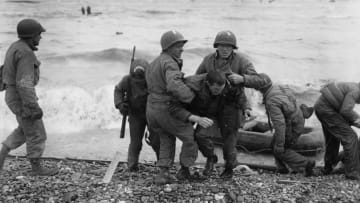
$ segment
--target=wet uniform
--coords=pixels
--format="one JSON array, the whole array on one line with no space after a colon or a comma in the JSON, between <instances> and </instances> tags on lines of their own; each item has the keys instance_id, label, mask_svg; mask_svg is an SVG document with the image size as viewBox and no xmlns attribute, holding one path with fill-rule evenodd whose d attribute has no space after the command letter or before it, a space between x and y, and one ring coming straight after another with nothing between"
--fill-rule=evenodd
<instances>
[{"instance_id":1,"label":"wet uniform","mask_svg":"<svg viewBox=\"0 0 360 203\"><path fill-rule=\"evenodd\" d=\"M246 98L244 94L241 98L239 88L231 86L229 82L226 83L224 88L220 95L212 95L206 83L206 74L201 74L199 75L190 76L185 78L185 84L189 86L194 91L196 96L190 104L185 106L185 108L172 108L173 114L183 120L187 119L187 115L191 113L199 116L211 118L214 122L213 126L208 128L204 128L199 125L196 126L195 136L196 140L203 155L207 158L212 158L215 156L214 151L214 145L211 139L215 134L213 134L220 131L224 140L223 151L224 160L226 161L225 168L233 168L237 165L236 154L236 134L239 127L239 117L238 110L240 106L246 104Z\"/></svg>"},{"instance_id":2,"label":"wet uniform","mask_svg":"<svg viewBox=\"0 0 360 203\"><path fill-rule=\"evenodd\" d=\"M37 59L32 48L23 40L18 40L10 46L6 54L3 73L3 80L6 85L5 101L12 112L16 115L16 119L18 123L18 127L7 137L3 144L12 150L17 148L26 142L27 156L29 158L38 158L42 156L45 147L46 133L42 119L42 111L38 103L38 99L36 94L35 87L38 84L40 71L39 69L40 63Z\"/></svg>"},{"instance_id":3,"label":"wet uniform","mask_svg":"<svg viewBox=\"0 0 360 203\"><path fill-rule=\"evenodd\" d=\"M276 164L279 170L287 170L285 164L289 166L292 170L298 172L304 169L308 163L308 159L294 151L292 148L297 141L300 135L303 133L305 120L301 111L296 101L295 97L289 88L277 85L273 85L263 94L264 102L267 114L272 123L272 126L274 129L273 141L272 146Z\"/></svg>"},{"instance_id":4,"label":"wet uniform","mask_svg":"<svg viewBox=\"0 0 360 203\"><path fill-rule=\"evenodd\" d=\"M121 109L121 105L125 102L128 107L129 122L130 132L130 142L128 152L128 168L136 167L138 163L139 155L142 148L142 142L144 135L145 129L147 125L146 114L146 105L148 93L145 78L137 78L133 76L134 66L132 66L130 75L125 76L116 86L114 92L114 102L116 108ZM159 153L160 143L159 137L153 134L148 126L149 133L149 143L155 152L158 160Z\"/></svg>"},{"instance_id":5,"label":"wet uniform","mask_svg":"<svg viewBox=\"0 0 360 203\"><path fill-rule=\"evenodd\" d=\"M183 102L188 103L194 98L193 92L183 83L183 73L181 72L182 62L181 60L171 56L165 52L162 52L151 64L149 69L146 70L146 80L148 87L149 94L147 102L146 115L149 124L153 130L160 138L160 149L158 166L167 168L170 167L174 160L176 138L179 138L183 142L180 155L180 162L182 166L188 167L194 164L197 157L198 147L194 139L194 132L192 124L189 122L178 119L169 113L169 105L171 101L176 100Z\"/></svg>"},{"instance_id":6,"label":"wet uniform","mask_svg":"<svg viewBox=\"0 0 360 203\"><path fill-rule=\"evenodd\" d=\"M355 105L360 103L360 88L359 83L345 82L341 82L337 83L331 83L321 89L321 95L316 102L315 107L314 105L316 115L321 122L326 144L326 148L324 160L325 164L325 170L331 171L333 166L337 161L340 143L342 144L344 151L344 155L343 162L345 166L345 174L348 178L359 177L360 173L359 148L359 143L357 135L351 126L355 120L359 118L359 115L353 110Z\"/></svg>"}]
</instances>

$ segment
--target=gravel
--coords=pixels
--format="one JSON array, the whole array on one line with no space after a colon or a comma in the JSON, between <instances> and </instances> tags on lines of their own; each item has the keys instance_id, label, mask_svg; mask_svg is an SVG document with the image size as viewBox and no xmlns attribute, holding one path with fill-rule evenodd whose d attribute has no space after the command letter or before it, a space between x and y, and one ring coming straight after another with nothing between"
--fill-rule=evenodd
<instances>
[{"instance_id":1,"label":"gravel","mask_svg":"<svg viewBox=\"0 0 360 203\"><path fill-rule=\"evenodd\" d=\"M315 169L315 176L305 177L301 174L291 174L281 175L267 170L256 170L250 174L240 170L236 172L233 178L225 180L218 176L223 169L221 165L216 166L217 172L210 178L204 181L179 181L172 184L160 186L155 185L152 178L157 172L157 168L152 164L141 164L139 173L127 172L125 163L120 163L110 183L106 184L101 183L109 162L91 161L61 160L48 159L43 162L47 165L57 165L60 170L58 175L51 177L39 177L31 176L29 172L30 166L25 158L7 158L4 170L0 172L0 202L8 203L22 202L26 203L39 202L45 202L49 203L62 202L104 203L151 202L188 202L193 203L208 202L220 203L227 202L258 202L267 203L288 202L292 203L313 202L360 202L360 183L356 181L345 180L344 175L321 176L319 169ZM193 168L194 172L201 172L200 168ZM172 174L176 173L175 165L171 170Z\"/></svg>"}]
</instances>

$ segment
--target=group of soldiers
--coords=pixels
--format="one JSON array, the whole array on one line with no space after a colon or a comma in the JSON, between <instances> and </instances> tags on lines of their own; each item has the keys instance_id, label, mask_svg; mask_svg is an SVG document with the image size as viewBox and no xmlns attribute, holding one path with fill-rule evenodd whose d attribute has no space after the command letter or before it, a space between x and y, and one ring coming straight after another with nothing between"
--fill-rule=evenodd
<instances>
[{"instance_id":1,"label":"group of soldiers","mask_svg":"<svg viewBox=\"0 0 360 203\"><path fill-rule=\"evenodd\" d=\"M330 174L337 163L341 160L345 165L345 178L359 180L360 176L359 155L359 141L351 126L358 127L359 116L353 109L355 104L360 102L360 87L358 83L345 82L333 83L327 85L321 89L321 95L314 107L309 107L304 104L298 104L292 91L286 86L272 84L270 77L266 74L256 72L253 65L244 55L234 52L237 48L236 37L231 31L222 31L217 34L213 44L215 51L204 58L193 76L183 77L181 56L184 45L187 41L182 34L176 31L168 31L162 35L160 42L162 50L161 54L149 64L143 60L139 59L132 64L130 75L126 76L115 88L115 105L122 114L129 113L130 133L130 141L128 157L129 171L138 171L138 160L146 125L150 133L149 142L156 154L159 173L154 179L157 184L167 184L173 179L169 173L169 169L174 162L175 146L176 137L183 142L180 155L180 168L176 175L176 179L194 179L189 168L194 164L199 150L207 159L203 175L210 176L218 159L214 151L214 145L211 138L219 130L223 140L223 157L225 161L225 168L219 176L225 178L232 177L234 168L238 165L236 157L237 130L242 127L245 119L251 115L251 109L243 88L252 88L262 93L264 103L270 126L274 133L272 147L276 165L279 173L300 172L304 171L306 176L312 175L315 161L305 157L296 152L292 148L304 130L305 119L309 118L315 109L316 115L321 122L326 142L326 146L324 174ZM344 149L343 155L339 156L339 147L340 141ZM141 88L141 94L133 94ZM127 94L129 99L124 99Z\"/></svg>"},{"instance_id":2,"label":"group of soldiers","mask_svg":"<svg viewBox=\"0 0 360 203\"><path fill-rule=\"evenodd\" d=\"M156 154L159 171L154 178L156 184L166 184L175 180L168 169L174 164L176 138L182 142L180 157L180 168L175 177L180 180L191 180L195 178L189 169L195 162L199 151L207 158L202 177L208 177L213 174L218 158L214 152L214 146L211 137L219 131L224 141L223 147L224 169L219 177L232 178L233 170L238 164L236 155L237 131L251 114L251 109L243 88L253 88L261 93L271 129L274 133L272 147L276 165L279 173L304 172L306 176L311 176L316 162L299 154L291 148L303 132L305 119L311 117L313 110L321 123L326 142L324 174L331 174L338 161L342 161L345 166L345 178L360 180L359 139L351 126L360 127L360 116L353 110L356 103L360 103L360 83L347 82L331 83L321 89L321 95L313 107L298 104L294 95L288 87L273 84L269 76L263 73L257 73L253 65L245 55L234 51L238 48L235 35L230 31L222 31L217 34L213 44L215 51L204 58L194 75L185 77L181 71L183 62L181 57L187 40L178 31L168 31L163 34L160 41L162 52L150 64L145 60L137 59L132 63L129 75L125 76L115 88L114 95L115 106L121 114L129 116L130 132L130 143L128 153L128 163L129 171L139 171L138 164L145 128L149 131L147 139ZM1 73L6 90L5 95L6 104L16 116L18 127L4 140L0 153L0 171L3 166L5 158L10 151L26 143L27 155L30 161L34 175L54 175L59 171L55 168L47 168L41 165L40 158L44 150L46 134L42 119L43 113L38 103L35 88L39 80L39 62L34 54L45 29L34 19L24 19L17 25L18 40L9 47ZM343 145L344 153L339 159L339 144Z\"/></svg>"}]
</instances>

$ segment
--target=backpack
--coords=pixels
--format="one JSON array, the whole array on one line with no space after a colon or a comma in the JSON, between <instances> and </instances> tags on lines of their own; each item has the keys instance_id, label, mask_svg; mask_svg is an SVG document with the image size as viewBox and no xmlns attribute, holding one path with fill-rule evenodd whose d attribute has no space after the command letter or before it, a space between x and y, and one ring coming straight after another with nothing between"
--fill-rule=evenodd
<instances>
[{"instance_id":1,"label":"backpack","mask_svg":"<svg viewBox=\"0 0 360 203\"><path fill-rule=\"evenodd\" d=\"M4 65L1 65L0 68L0 91L4 91L6 88L4 83L3 82L3 73Z\"/></svg>"}]
</instances>

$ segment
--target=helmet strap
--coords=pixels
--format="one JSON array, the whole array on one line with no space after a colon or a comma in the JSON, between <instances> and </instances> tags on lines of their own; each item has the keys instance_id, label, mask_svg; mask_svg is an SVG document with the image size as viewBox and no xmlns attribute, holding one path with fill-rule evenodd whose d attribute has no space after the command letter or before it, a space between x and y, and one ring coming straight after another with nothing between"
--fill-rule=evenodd
<instances>
[{"instance_id":1,"label":"helmet strap","mask_svg":"<svg viewBox=\"0 0 360 203\"><path fill-rule=\"evenodd\" d=\"M32 38L21 38L21 40L23 40L33 51L37 51L38 49L34 44L34 39Z\"/></svg>"}]
</instances>

